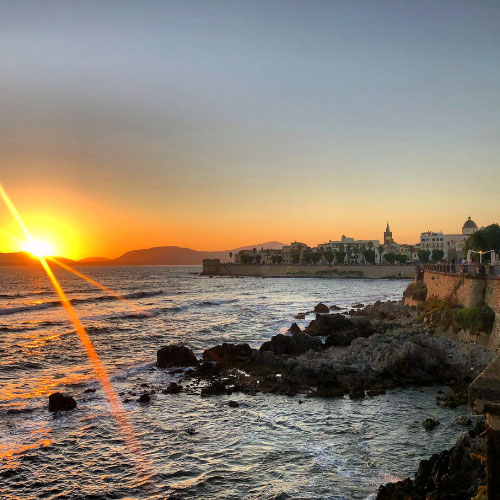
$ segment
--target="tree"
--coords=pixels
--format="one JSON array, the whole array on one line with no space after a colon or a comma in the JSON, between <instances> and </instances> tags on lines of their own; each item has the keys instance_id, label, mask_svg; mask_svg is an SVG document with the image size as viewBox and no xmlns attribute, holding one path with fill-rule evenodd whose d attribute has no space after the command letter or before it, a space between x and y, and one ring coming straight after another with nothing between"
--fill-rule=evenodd
<instances>
[{"instance_id":1,"label":"tree","mask_svg":"<svg viewBox=\"0 0 500 500\"><path fill-rule=\"evenodd\" d=\"M429 260L430 255L430 251L422 249L417 252L419 261L422 263L427 263Z\"/></svg>"},{"instance_id":2,"label":"tree","mask_svg":"<svg viewBox=\"0 0 500 500\"><path fill-rule=\"evenodd\" d=\"M252 255L244 254L242 255L241 256L241 262L244 264L251 264L253 261L253 257Z\"/></svg>"},{"instance_id":3,"label":"tree","mask_svg":"<svg viewBox=\"0 0 500 500\"><path fill-rule=\"evenodd\" d=\"M431 257L434 262L438 262L443 259L444 255L444 251L440 249L433 249L431 256Z\"/></svg>"},{"instance_id":4,"label":"tree","mask_svg":"<svg viewBox=\"0 0 500 500\"><path fill-rule=\"evenodd\" d=\"M255 261L257 264L261 264L260 263L262 259L262 255L258 254L256 255L255 256Z\"/></svg>"},{"instance_id":5,"label":"tree","mask_svg":"<svg viewBox=\"0 0 500 500\"><path fill-rule=\"evenodd\" d=\"M300 251L293 251L291 254L293 264L298 264L300 260Z\"/></svg>"},{"instance_id":6,"label":"tree","mask_svg":"<svg viewBox=\"0 0 500 500\"><path fill-rule=\"evenodd\" d=\"M312 260L312 255L313 253L311 249L309 248L307 248L304 252L303 257L306 264L309 264Z\"/></svg>"},{"instance_id":7,"label":"tree","mask_svg":"<svg viewBox=\"0 0 500 500\"><path fill-rule=\"evenodd\" d=\"M374 264L376 255L374 250L370 249L366 249L363 254L365 259L368 263Z\"/></svg>"},{"instance_id":8,"label":"tree","mask_svg":"<svg viewBox=\"0 0 500 500\"><path fill-rule=\"evenodd\" d=\"M232 261L233 253L231 252L229 252L230 259L230 263Z\"/></svg>"},{"instance_id":9,"label":"tree","mask_svg":"<svg viewBox=\"0 0 500 500\"><path fill-rule=\"evenodd\" d=\"M313 263L318 264L318 263L321 259L321 253L319 252L312 252L311 257Z\"/></svg>"},{"instance_id":10,"label":"tree","mask_svg":"<svg viewBox=\"0 0 500 500\"><path fill-rule=\"evenodd\" d=\"M382 245L381 244L378 248L379 256L379 261L381 265L382 262L382 257L384 250L384 246Z\"/></svg>"},{"instance_id":11,"label":"tree","mask_svg":"<svg viewBox=\"0 0 500 500\"><path fill-rule=\"evenodd\" d=\"M497 224L492 224L477 231L468 237L465 243L464 251L467 255L468 250L483 251L495 250L496 254L500 252L500 226Z\"/></svg>"},{"instance_id":12,"label":"tree","mask_svg":"<svg viewBox=\"0 0 500 500\"><path fill-rule=\"evenodd\" d=\"M344 264L345 259L346 255L346 254L343 250L339 250L336 254L336 259L338 264Z\"/></svg>"},{"instance_id":13,"label":"tree","mask_svg":"<svg viewBox=\"0 0 500 500\"><path fill-rule=\"evenodd\" d=\"M396 259L396 254L395 254L391 252L389 253L388 253L384 256L385 260L391 264L395 264L394 263Z\"/></svg>"},{"instance_id":14,"label":"tree","mask_svg":"<svg viewBox=\"0 0 500 500\"><path fill-rule=\"evenodd\" d=\"M396 254L395 259L396 257L396 261L400 264L405 264L407 261L407 256L404 254Z\"/></svg>"},{"instance_id":15,"label":"tree","mask_svg":"<svg viewBox=\"0 0 500 500\"><path fill-rule=\"evenodd\" d=\"M276 259L276 263L279 264L281 264L283 261L283 256L278 254L279 255L275 255Z\"/></svg>"},{"instance_id":16,"label":"tree","mask_svg":"<svg viewBox=\"0 0 500 500\"><path fill-rule=\"evenodd\" d=\"M326 250L325 253L325 258L329 265L331 265L334 259L334 254L332 250Z\"/></svg>"}]
</instances>

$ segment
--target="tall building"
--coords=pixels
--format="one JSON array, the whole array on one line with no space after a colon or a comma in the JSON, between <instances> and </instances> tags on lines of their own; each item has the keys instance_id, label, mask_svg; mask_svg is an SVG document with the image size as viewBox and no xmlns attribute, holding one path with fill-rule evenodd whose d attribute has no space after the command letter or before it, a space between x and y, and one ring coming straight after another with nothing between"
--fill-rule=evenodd
<instances>
[{"instance_id":1,"label":"tall building","mask_svg":"<svg viewBox=\"0 0 500 500\"><path fill-rule=\"evenodd\" d=\"M387 226L385 231L384 234L384 246L391 246L393 243L392 233L390 230L389 224L387 221Z\"/></svg>"},{"instance_id":2,"label":"tall building","mask_svg":"<svg viewBox=\"0 0 500 500\"><path fill-rule=\"evenodd\" d=\"M470 235L474 233L478 230L478 227L474 221L472 221L470 215L467 220L462 227L462 235Z\"/></svg>"}]
</instances>

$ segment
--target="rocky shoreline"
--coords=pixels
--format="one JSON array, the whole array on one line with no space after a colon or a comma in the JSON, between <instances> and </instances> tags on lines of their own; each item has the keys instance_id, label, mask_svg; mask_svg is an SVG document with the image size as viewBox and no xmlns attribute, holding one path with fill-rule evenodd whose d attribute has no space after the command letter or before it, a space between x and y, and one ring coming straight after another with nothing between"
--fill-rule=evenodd
<instances>
[{"instance_id":1,"label":"rocky shoreline","mask_svg":"<svg viewBox=\"0 0 500 500\"><path fill-rule=\"evenodd\" d=\"M186 346L172 345L160 349L157 354L157 366L163 368L175 367L173 373L179 370L178 366L189 366L182 374L182 379L168 387L163 393L174 393L185 390L203 397L240 392L251 394L261 392L295 396L337 398L347 396L352 399L376 396L396 387L441 384L450 386L449 391L438 395L437 405L453 408L467 403L467 386L491 360L493 354L483 347L452 340L436 335L435 328L423 323L417 312L399 302L378 302L373 305L356 304L346 315L333 312L338 308L321 303L315 307L316 316L303 330L295 323L291 325L288 335L276 335L255 350L247 344L220 344L204 351L200 361ZM381 486L377 494L377 500L464 500L485 498L483 491L485 480L485 452L484 421L479 419L474 429L461 436L454 447L422 461L414 478ZM428 418L423 424L430 432L439 422ZM459 424L469 426L473 423L465 417ZM297 313L297 319L304 319L308 313ZM235 401L229 401L228 405L239 406Z\"/></svg>"},{"instance_id":2,"label":"rocky shoreline","mask_svg":"<svg viewBox=\"0 0 500 500\"><path fill-rule=\"evenodd\" d=\"M157 392L173 395L183 392L204 397L227 395L238 392L253 395L259 392L293 396L300 395L299 404L306 398L339 398L347 395L352 399L375 397L393 388L437 384L450 386L449 392L438 395L437 405L453 408L467 403L467 386L491 360L493 354L483 347L452 340L436 335L434 327L424 323L416 311L398 302L388 301L366 306L357 303L350 311L343 314L336 312L337 306L320 303L314 308L315 318L302 330L296 322L292 324L287 335L276 335L256 349L247 344L220 344L205 350L199 360L188 347L178 344L167 345L157 351L156 367L167 370L176 380L163 388L144 386L144 391L135 401L146 405ZM484 439L480 425L459 439L454 449L444 451L421 463L414 480L409 479L379 487L378 500L398 500L471 499L484 482ZM429 418L425 428L431 429L440 423ZM297 313L297 319L304 319L309 313ZM229 400L227 405L237 408L238 402ZM461 425L472 425L471 421L464 421ZM124 402L131 402L131 397L125 397Z\"/></svg>"}]
</instances>

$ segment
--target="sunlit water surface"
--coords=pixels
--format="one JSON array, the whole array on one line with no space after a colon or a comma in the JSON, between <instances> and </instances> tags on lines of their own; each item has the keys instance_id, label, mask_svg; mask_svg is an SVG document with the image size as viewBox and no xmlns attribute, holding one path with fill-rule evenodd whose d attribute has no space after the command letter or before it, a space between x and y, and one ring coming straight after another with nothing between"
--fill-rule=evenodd
<instances>
[{"instance_id":1,"label":"sunlit water surface","mask_svg":"<svg viewBox=\"0 0 500 500\"><path fill-rule=\"evenodd\" d=\"M199 277L199 267L88 267L80 270L128 298L133 307L123 301L107 298L104 293L63 270L56 273L73 302L122 399L131 398L124 406L135 429L152 475L149 486L137 479L135 467L77 338L41 269L0 268L0 499L55 498L224 498L272 498L369 499L381 483L414 474L420 460L452 444L463 429L451 422L467 409L447 410L435 406L436 388L398 390L362 401L309 399L299 405L304 396L238 395L203 398L195 394L164 395L158 392L174 379L166 371L155 368L156 350L167 343L182 342L200 355L203 349L222 342L246 342L256 347L277 333L285 333L297 311L309 311L319 300L349 308L353 303L400 298L408 282L393 280L217 278ZM46 411L48 394L60 389L72 394L78 401L78 410L55 416ZM141 383L158 391L145 406L134 400L145 390ZM431 415L443 423L431 433L424 430L420 422ZM240 408L228 408L228 399L239 400ZM97 387L94 393L84 391Z\"/></svg>"}]
</instances>

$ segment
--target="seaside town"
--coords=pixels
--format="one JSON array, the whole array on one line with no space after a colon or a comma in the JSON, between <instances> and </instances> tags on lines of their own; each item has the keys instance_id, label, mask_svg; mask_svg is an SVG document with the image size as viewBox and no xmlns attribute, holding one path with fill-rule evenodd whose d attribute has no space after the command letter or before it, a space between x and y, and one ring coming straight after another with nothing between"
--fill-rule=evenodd
<instances>
[{"instance_id":1,"label":"seaside town","mask_svg":"<svg viewBox=\"0 0 500 500\"><path fill-rule=\"evenodd\" d=\"M421 233L419 242L413 245L409 244L399 244L394 239L388 222L383 235L383 244L378 240L359 240L343 235L340 240L322 243L312 248L306 244L296 241L279 249L254 248L250 250L242 250L234 256L234 264L284 264L288 265L299 264L337 265L384 264L441 263L456 264L469 262L473 259L470 252L465 251L465 241L479 229L477 225L469 216L462 226L460 233L448 234L441 232L426 231ZM492 256L493 262L496 257Z\"/></svg>"}]
</instances>

